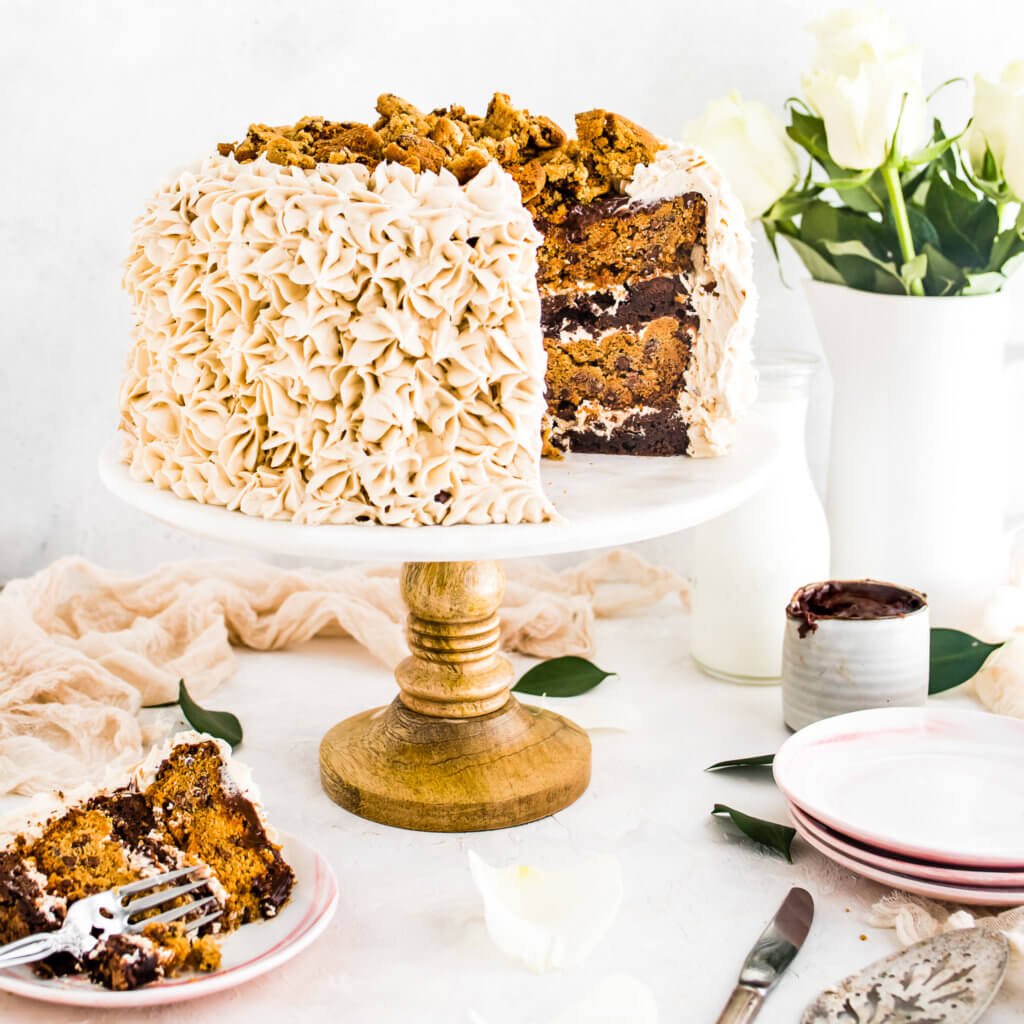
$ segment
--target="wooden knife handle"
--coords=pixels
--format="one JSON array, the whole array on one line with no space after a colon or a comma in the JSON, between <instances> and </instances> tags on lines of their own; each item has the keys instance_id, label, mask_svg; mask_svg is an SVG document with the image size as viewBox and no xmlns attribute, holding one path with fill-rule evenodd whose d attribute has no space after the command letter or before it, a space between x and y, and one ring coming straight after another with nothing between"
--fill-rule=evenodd
<instances>
[{"instance_id":1,"label":"wooden knife handle","mask_svg":"<svg viewBox=\"0 0 1024 1024\"><path fill-rule=\"evenodd\" d=\"M764 999L763 994L757 990L740 985L735 988L718 1019L717 1024L747 1024L755 1018L760 1010Z\"/></svg>"}]
</instances>

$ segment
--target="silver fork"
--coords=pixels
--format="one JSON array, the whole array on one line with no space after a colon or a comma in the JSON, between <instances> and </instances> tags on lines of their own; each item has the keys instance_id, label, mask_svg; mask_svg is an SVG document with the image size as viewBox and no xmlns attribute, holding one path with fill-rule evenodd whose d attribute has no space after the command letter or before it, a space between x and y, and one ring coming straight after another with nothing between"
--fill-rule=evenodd
<instances>
[{"instance_id":1,"label":"silver fork","mask_svg":"<svg viewBox=\"0 0 1024 1024\"><path fill-rule=\"evenodd\" d=\"M97 945L100 940L114 934L137 933L149 924L179 921L217 901L214 896L188 901L154 916L138 918L139 914L155 909L170 901L188 895L208 883L208 877L192 879L186 877L199 869L193 866L167 872L105 891L76 901L69 908L63 925L59 930L34 934L0 947L0 968L7 968L43 959L53 953L66 952L80 959ZM192 931L218 918L222 911L218 908L184 922L187 930ZM185 878L181 884L163 890L156 887Z\"/></svg>"}]
</instances>

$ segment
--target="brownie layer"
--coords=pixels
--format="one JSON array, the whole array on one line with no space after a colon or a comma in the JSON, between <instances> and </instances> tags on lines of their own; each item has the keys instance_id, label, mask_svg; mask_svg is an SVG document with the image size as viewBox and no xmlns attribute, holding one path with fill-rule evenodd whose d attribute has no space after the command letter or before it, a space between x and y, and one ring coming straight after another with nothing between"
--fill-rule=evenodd
<instances>
[{"instance_id":1,"label":"brownie layer","mask_svg":"<svg viewBox=\"0 0 1024 1024\"><path fill-rule=\"evenodd\" d=\"M686 455L688 439L686 424L678 409L667 409L639 411L630 414L624 421L605 432L597 424L564 430L560 436L568 448L577 453L592 453L661 456Z\"/></svg>"},{"instance_id":2,"label":"brownie layer","mask_svg":"<svg viewBox=\"0 0 1024 1024\"><path fill-rule=\"evenodd\" d=\"M541 326L545 337L557 340L565 334L574 335L583 330L593 335L619 328L640 329L653 320L668 316L674 317L696 328L697 323L688 292L678 275L657 277L598 291L547 295L542 300Z\"/></svg>"},{"instance_id":3,"label":"brownie layer","mask_svg":"<svg viewBox=\"0 0 1024 1024\"><path fill-rule=\"evenodd\" d=\"M44 885L45 877L38 872L34 863L26 860L21 849L0 850L0 946L34 933L52 930L63 921L63 905L53 910L46 908Z\"/></svg>"}]
</instances>

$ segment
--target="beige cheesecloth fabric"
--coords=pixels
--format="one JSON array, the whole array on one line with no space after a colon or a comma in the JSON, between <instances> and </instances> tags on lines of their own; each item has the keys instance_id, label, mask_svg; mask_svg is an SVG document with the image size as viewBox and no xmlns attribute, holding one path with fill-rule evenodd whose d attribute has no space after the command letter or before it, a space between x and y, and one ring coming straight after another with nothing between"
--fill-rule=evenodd
<instances>
[{"instance_id":1,"label":"beige cheesecloth fabric","mask_svg":"<svg viewBox=\"0 0 1024 1024\"><path fill-rule=\"evenodd\" d=\"M107 571L78 558L63 559L33 577L12 581L0 593L0 794L38 792L101 777L110 765L139 759L146 739L137 716L143 706L175 701L182 677L198 699L207 695L232 674L235 666L232 644L265 651L297 645L315 636L351 636L393 667L406 653L398 567L355 567L333 572L291 571L253 562L171 563L139 577ZM625 551L615 551L563 572L530 563L509 562L501 630L506 649L541 657L590 652L594 619L649 605L674 592L686 602L686 583L674 574Z\"/></svg>"},{"instance_id":2,"label":"beige cheesecloth fabric","mask_svg":"<svg viewBox=\"0 0 1024 1024\"><path fill-rule=\"evenodd\" d=\"M909 945L945 932L974 927L1002 931L1010 941L1011 949L1008 984L1013 990L1024 993L1024 906L999 913L995 913L973 908L957 908L898 891L894 891L874 905L869 916L869 923L876 927L894 929L898 940L902 945Z\"/></svg>"}]
</instances>

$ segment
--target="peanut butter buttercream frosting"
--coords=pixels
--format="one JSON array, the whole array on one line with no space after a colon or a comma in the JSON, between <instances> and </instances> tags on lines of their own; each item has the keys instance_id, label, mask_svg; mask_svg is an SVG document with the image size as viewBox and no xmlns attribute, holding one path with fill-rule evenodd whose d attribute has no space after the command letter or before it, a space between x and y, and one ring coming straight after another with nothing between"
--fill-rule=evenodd
<instances>
[{"instance_id":1,"label":"peanut butter buttercream frosting","mask_svg":"<svg viewBox=\"0 0 1024 1024\"><path fill-rule=\"evenodd\" d=\"M136 226L125 280L135 309L134 341L120 398L123 455L133 474L185 497L259 516L311 523L376 522L397 525L540 522L552 514L539 479L545 360L539 325L536 252L540 239L513 179L492 160L463 185L447 168L418 172L400 163L284 165L262 155L250 162L215 155L158 191Z\"/></svg>"}]
</instances>

